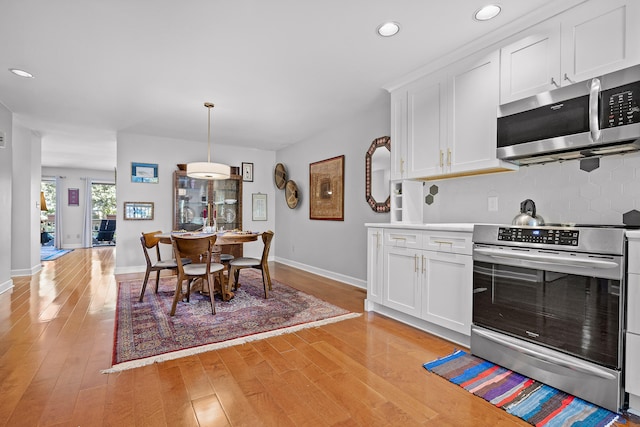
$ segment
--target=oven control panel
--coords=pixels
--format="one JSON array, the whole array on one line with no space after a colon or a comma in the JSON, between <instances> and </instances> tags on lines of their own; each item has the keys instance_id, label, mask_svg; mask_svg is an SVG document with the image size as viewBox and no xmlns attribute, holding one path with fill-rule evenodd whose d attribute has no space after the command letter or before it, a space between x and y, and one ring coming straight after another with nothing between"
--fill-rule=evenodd
<instances>
[{"instance_id":1,"label":"oven control panel","mask_svg":"<svg viewBox=\"0 0 640 427\"><path fill-rule=\"evenodd\" d=\"M578 246L579 234L579 230L553 229L521 228L517 227L500 227L498 231L498 241L518 242L527 243L535 243L551 245L574 246Z\"/></svg>"}]
</instances>

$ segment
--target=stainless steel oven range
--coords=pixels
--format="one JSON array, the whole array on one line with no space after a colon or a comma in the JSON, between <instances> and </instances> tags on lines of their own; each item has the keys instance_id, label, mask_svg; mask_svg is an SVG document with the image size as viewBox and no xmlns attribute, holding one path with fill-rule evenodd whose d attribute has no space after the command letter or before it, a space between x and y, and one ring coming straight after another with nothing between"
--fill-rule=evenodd
<instances>
[{"instance_id":1,"label":"stainless steel oven range","mask_svg":"<svg viewBox=\"0 0 640 427\"><path fill-rule=\"evenodd\" d=\"M625 259L626 247L624 229L612 227L573 227L555 226L527 227L485 224L474 226L473 243L473 304L471 350L473 354L614 411L621 409L624 404L623 375L626 269Z\"/></svg>"}]
</instances>

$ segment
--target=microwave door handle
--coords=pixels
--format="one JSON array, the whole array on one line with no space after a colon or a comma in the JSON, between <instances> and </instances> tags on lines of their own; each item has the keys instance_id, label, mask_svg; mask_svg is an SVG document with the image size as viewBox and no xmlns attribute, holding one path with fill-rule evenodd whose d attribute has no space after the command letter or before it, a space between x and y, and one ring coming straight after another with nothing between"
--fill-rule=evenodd
<instances>
[{"instance_id":1,"label":"microwave door handle","mask_svg":"<svg viewBox=\"0 0 640 427\"><path fill-rule=\"evenodd\" d=\"M600 80L597 78L593 78L591 82L589 94L589 125L592 142L596 142L600 139L601 133L599 125L599 113L598 109L601 86Z\"/></svg>"},{"instance_id":2,"label":"microwave door handle","mask_svg":"<svg viewBox=\"0 0 640 427\"><path fill-rule=\"evenodd\" d=\"M498 258L519 259L525 261L569 266L573 267L596 268L601 268L605 269L610 268L616 268L620 265L611 261L592 259L581 259L564 256L546 256L538 254L531 254L519 252L511 252L486 248L476 248L474 252L494 258Z\"/></svg>"}]
</instances>

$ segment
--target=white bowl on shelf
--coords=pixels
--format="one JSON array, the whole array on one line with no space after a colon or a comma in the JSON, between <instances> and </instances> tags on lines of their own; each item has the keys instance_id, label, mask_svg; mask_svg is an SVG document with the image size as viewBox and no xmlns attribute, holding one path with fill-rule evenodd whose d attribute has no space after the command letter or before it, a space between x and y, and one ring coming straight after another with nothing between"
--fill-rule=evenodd
<instances>
[{"instance_id":1,"label":"white bowl on shelf","mask_svg":"<svg viewBox=\"0 0 640 427\"><path fill-rule=\"evenodd\" d=\"M235 199L225 199L224 202L226 204L234 204L238 201Z\"/></svg>"}]
</instances>

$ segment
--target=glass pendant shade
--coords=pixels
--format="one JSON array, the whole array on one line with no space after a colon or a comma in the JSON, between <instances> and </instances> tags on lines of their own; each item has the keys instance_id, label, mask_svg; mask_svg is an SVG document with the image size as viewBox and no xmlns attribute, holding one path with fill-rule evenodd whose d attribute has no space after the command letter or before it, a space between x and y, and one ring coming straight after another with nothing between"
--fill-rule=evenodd
<instances>
[{"instance_id":1,"label":"glass pendant shade","mask_svg":"<svg viewBox=\"0 0 640 427\"><path fill-rule=\"evenodd\" d=\"M193 162L187 164L186 171L187 176L195 179L216 180L230 179L230 166L228 165L217 163L213 163L210 161L211 157L211 144L210 140L211 128L211 109L215 105L207 102L203 104L208 110L208 135L207 139L208 143L208 157L207 162Z\"/></svg>"}]
</instances>

